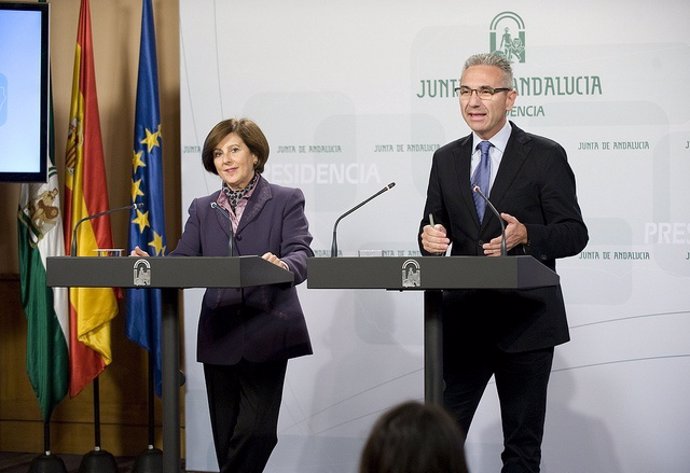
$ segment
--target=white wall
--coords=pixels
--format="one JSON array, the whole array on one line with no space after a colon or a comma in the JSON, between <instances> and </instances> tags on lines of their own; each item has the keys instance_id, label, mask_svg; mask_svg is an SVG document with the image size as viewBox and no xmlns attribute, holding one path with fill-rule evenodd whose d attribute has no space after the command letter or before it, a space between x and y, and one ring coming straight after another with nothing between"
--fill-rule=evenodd
<instances>
[{"instance_id":1,"label":"white wall","mask_svg":"<svg viewBox=\"0 0 690 473\"><path fill-rule=\"evenodd\" d=\"M591 239L583 254L558 263L569 313L572 341L557 349L551 384L543 464L543 472L670 473L688 471L690 428L690 328L688 282L690 271L690 149L690 49L686 33L690 4L684 1L484 2L480 4L446 0L248 2L180 0L183 210L195 196L208 194L219 187L218 179L203 172L199 150L209 129L222 118L247 116L259 122L273 147L265 175L270 181L304 189L316 254L329 255L332 226L338 215L394 180L397 187L340 222L338 240L344 255L370 248L405 254L416 253L416 233L424 202L432 149L470 132L460 117L456 97L419 97L424 81L456 79L467 55L489 51L493 19L498 42L506 25L515 38L523 22L526 61L514 63L515 76L543 84L576 80L581 92L565 95L522 92L516 103L524 116L510 117L521 128L556 139L565 147L577 177L579 198ZM266 471L274 473L355 473L361 446L375 417L398 401L423 398L422 294L378 291L322 291L299 288L316 354L290 362L279 427L279 443ZM215 469L201 368L194 360L199 291L186 291L187 467L199 471ZM498 471L501 437L495 389L490 385L468 437L467 452L473 472ZM309 146L330 146L335 152L316 150ZM632 148L615 143L635 143Z\"/></svg>"}]
</instances>

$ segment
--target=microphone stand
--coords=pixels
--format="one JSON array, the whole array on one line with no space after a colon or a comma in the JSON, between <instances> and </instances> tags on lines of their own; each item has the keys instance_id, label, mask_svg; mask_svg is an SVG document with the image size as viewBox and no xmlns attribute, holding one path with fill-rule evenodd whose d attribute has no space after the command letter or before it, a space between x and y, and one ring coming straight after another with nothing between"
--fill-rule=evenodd
<instances>
[{"instance_id":1,"label":"microphone stand","mask_svg":"<svg viewBox=\"0 0 690 473\"><path fill-rule=\"evenodd\" d=\"M337 257L338 252L337 239L337 227L339 223L342 219L350 214L381 194L387 191L395 186L395 182L393 182L388 185L376 193L360 203L343 214L335 221L333 229L332 236L331 257Z\"/></svg>"},{"instance_id":2,"label":"microphone stand","mask_svg":"<svg viewBox=\"0 0 690 473\"><path fill-rule=\"evenodd\" d=\"M213 202L209 205L226 219L228 220L229 240L228 238L229 256L234 256L234 235L233 224L230 216L226 214L226 210L219 206L216 202Z\"/></svg>"},{"instance_id":3,"label":"microphone stand","mask_svg":"<svg viewBox=\"0 0 690 473\"><path fill-rule=\"evenodd\" d=\"M507 256L506 238L505 231L505 225L502 218L501 219L500 214L495 207L491 202L484 194L481 190L480 187L475 185L472 190L479 195L486 203L498 220L501 227L501 233L502 237L501 244L501 256Z\"/></svg>"},{"instance_id":4,"label":"microphone stand","mask_svg":"<svg viewBox=\"0 0 690 473\"><path fill-rule=\"evenodd\" d=\"M120 211L129 210L134 210L143 207L143 203L137 203L133 204L103 211L81 218L74 226L72 231L71 240L70 256L77 257L77 232L82 223L113 213Z\"/></svg>"},{"instance_id":5,"label":"microphone stand","mask_svg":"<svg viewBox=\"0 0 690 473\"><path fill-rule=\"evenodd\" d=\"M100 393L99 378L97 375L92 382L93 388L94 422L94 431L95 445L93 450L83 456L78 472L81 473L118 473L118 468L114 456L106 450L101 449L100 410ZM103 211L85 217L80 220L73 226L70 252L70 256L77 257L77 236L80 225L85 222L91 220L119 211L136 209L142 207L143 203L139 203Z\"/></svg>"}]
</instances>

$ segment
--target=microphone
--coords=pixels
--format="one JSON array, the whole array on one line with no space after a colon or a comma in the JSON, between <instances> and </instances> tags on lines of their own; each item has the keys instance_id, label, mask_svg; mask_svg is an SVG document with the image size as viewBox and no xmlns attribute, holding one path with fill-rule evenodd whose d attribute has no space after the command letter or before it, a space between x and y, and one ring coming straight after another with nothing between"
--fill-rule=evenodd
<instances>
[{"instance_id":1,"label":"microphone","mask_svg":"<svg viewBox=\"0 0 690 473\"><path fill-rule=\"evenodd\" d=\"M144 207L142 202L107 210L99 212L94 214L88 215L79 220L74 226L72 231L71 242L70 256L77 256L77 238L76 240L77 231L81 224L87 221L91 220L116 212L127 210L134 210Z\"/></svg>"},{"instance_id":2,"label":"microphone","mask_svg":"<svg viewBox=\"0 0 690 473\"><path fill-rule=\"evenodd\" d=\"M234 234L231 217L227 213L226 215L226 210L217 204L217 202L211 202L210 206L214 209L226 219L228 220L229 226L229 238L228 240L229 256L234 256Z\"/></svg>"},{"instance_id":3,"label":"microphone","mask_svg":"<svg viewBox=\"0 0 690 473\"><path fill-rule=\"evenodd\" d=\"M472 190L479 195L483 199L499 221L501 228L502 241L501 242L501 256L507 256L506 240L505 229L505 225L502 218L497 210L491 202L484 194L481 190L479 186L475 185Z\"/></svg>"},{"instance_id":4,"label":"microphone","mask_svg":"<svg viewBox=\"0 0 690 473\"><path fill-rule=\"evenodd\" d=\"M392 182L376 193L360 203L343 214L336 220L333 228L333 232L331 252L331 257L337 257L337 241L336 237L337 233L337 226L340 221L345 217L361 207L373 199L377 197L383 193L389 190L395 186L395 182Z\"/></svg>"}]
</instances>

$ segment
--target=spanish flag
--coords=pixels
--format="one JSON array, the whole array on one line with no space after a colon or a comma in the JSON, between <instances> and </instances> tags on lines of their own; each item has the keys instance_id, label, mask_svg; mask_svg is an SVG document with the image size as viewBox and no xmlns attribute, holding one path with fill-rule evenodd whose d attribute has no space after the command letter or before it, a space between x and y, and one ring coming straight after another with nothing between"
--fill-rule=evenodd
<instances>
[{"instance_id":1,"label":"spanish flag","mask_svg":"<svg viewBox=\"0 0 690 473\"><path fill-rule=\"evenodd\" d=\"M75 239L78 256L95 256L98 248L112 248L112 239L108 215L86 221L80 225L76 234L72 234L75 224L83 218L109 208L97 99L90 18L89 0L82 0L81 4L73 73L72 95L65 165L65 199L64 226L66 234L65 243L67 253ZM100 374L111 361L110 334L110 322L118 313L116 291L110 288L71 288L69 294L70 310L70 383L69 392L71 397L78 395L85 386Z\"/></svg>"}]
</instances>

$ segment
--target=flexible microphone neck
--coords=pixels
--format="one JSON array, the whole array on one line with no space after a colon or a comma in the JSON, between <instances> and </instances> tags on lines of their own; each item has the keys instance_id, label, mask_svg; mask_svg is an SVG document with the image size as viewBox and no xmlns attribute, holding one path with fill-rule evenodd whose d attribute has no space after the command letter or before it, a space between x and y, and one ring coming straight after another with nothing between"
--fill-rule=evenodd
<instances>
[{"instance_id":1,"label":"flexible microphone neck","mask_svg":"<svg viewBox=\"0 0 690 473\"><path fill-rule=\"evenodd\" d=\"M472 190L480 196L491 210L498 220L501 227L501 233L502 237L501 242L501 256L507 256L506 238L505 231L505 225L502 218L501 219L500 214L488 198L484 194L481 190L480 187L475 185Z\"/></svg>"},{"instance_id":2,"label":"flexible microphone neck","mask_svg":"<svg viewBox=\"0 0 690 473\"><path fill-rule=\"evenodd\" d=\"M337 257L338 250L337 243L337 227L339 223L342 219L358 209L373 199L377 197L383 193L389 190L395 186L395 182L392 182L376 193L349 210L344 213L335 221L333 229L332 236L331 257Z\"/></svg>"},{"instance_id":3,"label":"flexible microphone neck","mask_svg":"<svg viewBox=\"0 0 690 473\"><path fill-rule=\"evenodd\" d=\"M88 215L80 219L74 226L72 230L70 256L77 256L77 232L81 224L87 221L95 219L113 213L126 210L135 210L143 207L143 203L140 202L125 206L98 212L94 214Z\"/></svg>"},{"instance_id":4,"label":"flexible microphone neck","mask_svg":"<svg viewBox=\"0 0 690 473\"><path fill-rule=\"evenodd\" d=\"M217 202L211 202L210 206L214 209L228 221L229 236L228 243L229 252L229 256L234 256L234 235L233 224L232 220L225 209L217 204Z\"/></svg>"}]
</instances>

